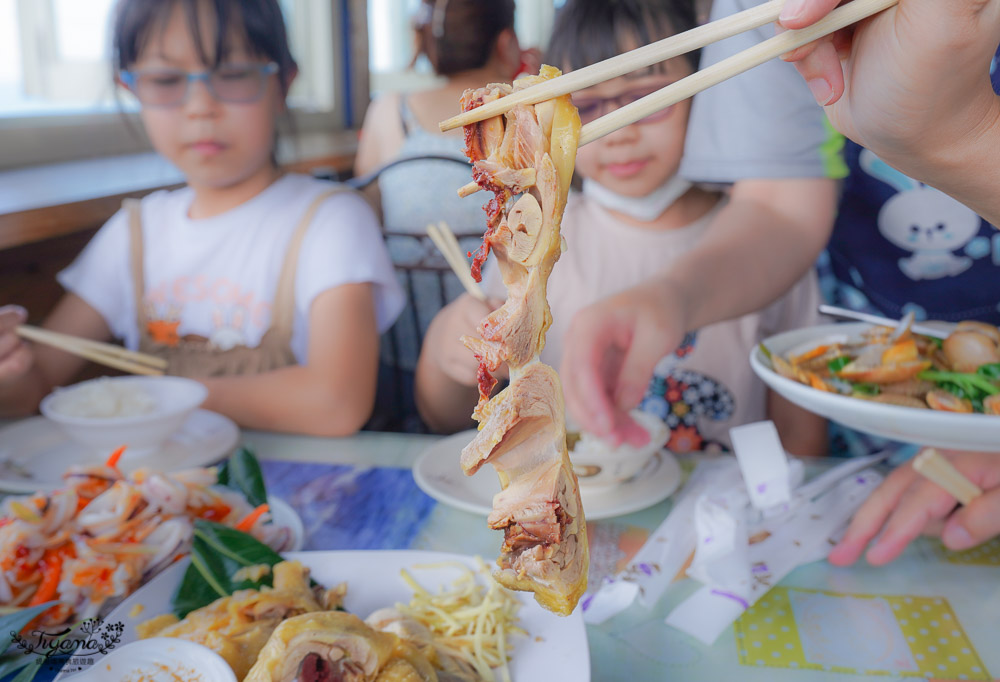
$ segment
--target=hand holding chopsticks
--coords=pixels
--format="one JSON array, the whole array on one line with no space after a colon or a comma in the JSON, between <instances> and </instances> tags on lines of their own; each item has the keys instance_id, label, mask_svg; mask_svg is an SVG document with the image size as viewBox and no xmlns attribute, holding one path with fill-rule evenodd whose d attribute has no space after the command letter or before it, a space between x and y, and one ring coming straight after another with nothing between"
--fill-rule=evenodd
<instances>
[{"instance_id":1,"label":"hand holding chopsticks","mask_svg":"<svg viewBox=\"0 0 1000 682\"><path fill-rule=\"evenodd\" d=\"M669 59L776 20L783 5L783 0L773 0L757 7L651 44L512 94L442 122L439 127L444 131L502 114L517 104L532 104L583 89L650 65ZM618 110L610 113L583 127L579 143L583 145L642 119L738 74L893 6L899 0L853 0L809 27L793 31L787 31L666 87Z\"/></svg>"},{"instance_id":2,"label":"hand holding chopsticks","mask_svg":"<svg viewBox=\"0 0 1000 682\"><path fill-rule=\"evenodd\" d=\"M707 45L775 21L784 5L784 0L771 0L758 6L722 19L638 48L512 94L441 122L440 129L445 131L502 114L519 104L529 105L588 88L603 82L698 49Z\"/></svg>"},{"instance_id":3,"label":"hand holding chopsticks","mask_svg":"<svg viewBox=\"0 0 1000 682\"><path fill-rule=\"evenodd\" d=\"M962 504L967 505L984 492L957 470L951 462L932 448L926 448L913 461L913 469L942 488ZM996 456L1000 462L1000 455Z\"/></svg>"},{"instance_id":4,"label":"hand holding chopsticks","mask_svg":"<svg viewBox=\"0 0 1000 682\"><path fill-rule=\"evenodd\" d=\"M467 292L479 301L486 301L487 297L480 286L471 275L469 265L464 256L460 245L456 237L446 223L442 222L436 224L428 224L426 229L428 234L458 278Z\"/></svg>"},{"instance_id":5,"label":"hand holding chopsticks","mask_svg":"<svg viewBox=\"0 0 1000 682\"><path fill-rule=\"evenodd\" d=\"M105 366L134 374L149 375L162 375L167 366L167 362L161 358L147 354L131 351L114 345L25 325L21 325L16 328L16 333L23 338L50 346Z\"/></svg>"},{"instance_id":6,"label":"hand holding chopsticks","mask_svg":"<svg viewBox=\"0 0 1000 682\"><path fill-rule=\"evenodd\" d=\"M587 88L630 72L683 54L777 20L785 0L772 0L761 5L642 47L514 93L441 122L440 127L444 131L502 114L519 104L532 104ZM816 23L803 29L783 32L750 48L699 71L583 126L579 140L581 146L635 123L659 111L691 97L701 91L895 5L899 0L852 0ZM462 187L458 194L464 197L476 192L480 188L473 182Z\"/></svg>"},{"instance_id":7,"label":"hand holding chopsticks","mask_svg":"<svg viewBox=\"0 0 1000 682\"><path fill-rule=\"evenodd\" d=\"M873 565L884 565L899 556L910 542L936 525L943 526L941 536L947 548L958 551L968 549L1000 534L1000 515L996 511L1000 496L1000 487L996 486L986 493L959 471L955 464L959 464L965 471L976 472L979 479L984 481L1000 481L1000 453L974 452L955 452L948 459L931 447L919 454L910 465L898 466L857 512L842 540L830 553L829 560L836 565L850 565L860 557L871 542L865 558ZM942 492L964 505L957 510Z\"/></svg>"}]
</instances>

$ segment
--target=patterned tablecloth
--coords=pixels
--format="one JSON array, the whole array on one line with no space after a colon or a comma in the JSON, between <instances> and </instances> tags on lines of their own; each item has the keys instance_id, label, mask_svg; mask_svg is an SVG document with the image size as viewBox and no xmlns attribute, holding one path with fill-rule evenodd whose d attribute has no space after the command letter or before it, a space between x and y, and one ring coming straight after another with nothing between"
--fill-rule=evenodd
<instances>
[{"instance_id":1,"label":"patterned tablecloth","mask_svg":"<svg viewBox=\"0 0 1000 682\"><path fill-rule=\"evenodd\" d=\"M873 676L883 680L990 680L1000 676L1000 540L963 554L947 553L936 540L924 539L911 546L902 558L883 568L861 565L840 569L821 561L795 570L709 647L664 624L666 615L698 587L691 579L675 583L651 610L637 604L601 625L587 627L593 680L597 682L710 681L782 682L795 680L856 681ZM498 550L501 535L487 528L484 517L437 503L417 488L410 470L416 457L436 439L428 436L364 433L346 439L319 439L249 431L243 439L260 457L270 493L287 501L301 516L305 529L305 549L417 549L477 554L490 561ZM592 586L624 565L671 510L670 500L626 516L589 523Z\"/></svg>"}]
</instances>

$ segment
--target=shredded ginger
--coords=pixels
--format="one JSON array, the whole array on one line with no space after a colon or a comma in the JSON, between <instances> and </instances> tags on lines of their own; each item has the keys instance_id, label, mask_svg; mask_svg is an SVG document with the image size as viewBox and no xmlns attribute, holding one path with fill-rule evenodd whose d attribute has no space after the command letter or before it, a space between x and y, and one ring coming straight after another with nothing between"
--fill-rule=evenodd
<instances>
[{"instance_id":1,"label":"shredded ginger","mask_svg":"<svg viewBox=\"0 0 1000 682\"><path fill-rule=\"evenodd\" d=\"M418 565L412 568L456 568L461 574L452 584L450 589L442 587L440 592L433 594L418 583L406 569L401 570L402 577L415 592L409 604L396 604L397 610L427 626L433 634L434 645L444 654L464 661L473 666L481 679L490 682L496 682L498 672L501 682L511 682L509 667L511 635L527 635L516 623L521 601L494 580L485 563L478 556L479 571L485 581L485 586L477 580L477 573L464 564L452 562Z\"/></svg>"}]
</instances>

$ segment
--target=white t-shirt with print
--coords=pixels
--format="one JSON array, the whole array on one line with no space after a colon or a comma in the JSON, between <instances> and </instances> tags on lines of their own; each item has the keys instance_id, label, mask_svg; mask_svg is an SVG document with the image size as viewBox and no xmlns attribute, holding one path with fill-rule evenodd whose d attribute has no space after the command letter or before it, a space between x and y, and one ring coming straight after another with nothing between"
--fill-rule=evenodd
<instances>
[{"instance_id":1,"label":"white t-shirt with print","mask_svg":"<svg viewBox=\"0 0 1000 682\"><path fill-rule=\"evenodd\" d=\"M335 185L303 175L287 174L247 202L218 216L195 220L187 216L194 192L189 188L151 193L141 201L145 287L144 305L149 319L175 325L177 336L205 338L222 350L237 344L256 347L271 322L273 300L290 239L314 199ZM376 216L363 198L352 192L341 192L322 202L302 242L295 275L295 305L291 346L300 365L307 360L309 308L318 294L344 284L371 282L379 333L390 327L404 306L404 295L396 279ZM65 290L75 293L100 313L115 336L123 340L127 348L137 349L139 340L131 265L128 215L121 209L102 227L74 262L57 276Z\"/></svg>"},{"instance_id":2,"label":"white t-shirt with print","mask_svg":"<svg viewBox=\"0 0 1000 682\"><path fill-rule=\"evenodd\" d=\"M640 408L660 416L672 429L670 447L677 452L731 446L728 431L732 427L766 418L766 387L753 373L748 360L751 349L764 338L784 330L817 324L819 293L812 270L778 301L761 311L706 327L688 336L681 348L660 360ZM627 225L581 194L571 193L561 225L568 247L552 270L547 289L553 319L540 359L560 370L567 329L575 313L586 306L647 281L690 251L702 236L715 210L690 225L670 230L650 230ZM484 273L483 287L491 298L503 299L507 296L494 259L489 260ZM725 277L725 273L705 272L706 283ZM725 286L738 287L740 282L725 282Z\"/></svg>"}]
</instances>

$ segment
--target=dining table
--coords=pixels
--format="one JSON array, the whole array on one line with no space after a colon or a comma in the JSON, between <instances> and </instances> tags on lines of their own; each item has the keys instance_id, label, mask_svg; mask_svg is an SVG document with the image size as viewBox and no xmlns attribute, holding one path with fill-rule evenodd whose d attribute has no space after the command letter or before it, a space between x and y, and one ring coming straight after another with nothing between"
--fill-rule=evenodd
<instances>
[{"instance_id":1,"label":"dining table","mask_svg":"<svg viewBox=\"0 0 1000 682\"><path fill-rule=\"evenodd\" d=\"M822 560L794 569L709 646L664 623L667 614L701 586L689 577L674 582L652 608L636 603L604 622L586 625L587 640L591 679L598 682L711 681L856 681L865 677L907 680L992 680L1000 675L1000 540L960 554L946 551L937 539L926 537L913 542L898 560L877 568L862 561L850 567L836 567ZM482 556L488 563L498 554L502 536L488 527L484 515L458 509L429 496L414 482L413 467L420 455L440 442L440 436L381 432L362 432L346 438L324 438L249 430L241 432L241 442L259 458L269 494L288 503L300 516L304 529L304 550L425 550ZM588 522L592 587L619 571L670 513L673 496L637 512ZM807 476L831 467L837 460L813 459L806 463ZM700 458L720 456L696 453L679 457L683 470L690 471ZM476 475L494 476L491 466Z\"/></svg>"},{"instance_id":2,"label":"dining table","mask_svg":"<svg viewBox=\"0 0 1000 682\"><path fill-rule=\"evenodd\" d=\"M651 609L637 603L607 621L586 626L592 681L747 681L895 679L991 680L1000 675L1000 540L963 553L947 552L937 539L927 537L914 542L898 560L877 568L862 561L852 567L836 567L824 561L801 566L784 579L709 646L664 623L667 614L700 586L692 579L677 580ZM242 440L261 460L269 492L289 503L304 520L306 549L415 549L478 555L490 562L499 550L501 534L488 528L485 517L435 501L416 485L411 470L420 455L439 441L436 435L364 432L348 438L330 439L246 431ZM672 497L628 515L588 522L592 586L616 572L671 512ZM815 474L842 460L811 459L806 471ZM699 458L719 456L699 452L679 458L689 471ZM475 475L494 476L491 466Z\"/></svg>"}]
</instances>

